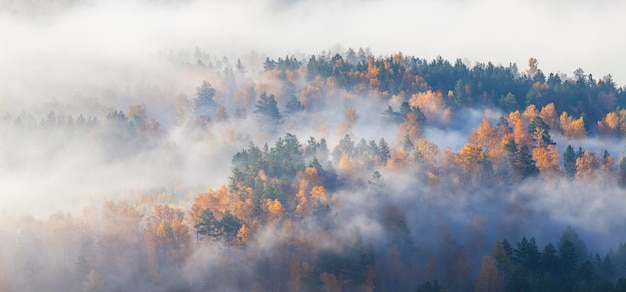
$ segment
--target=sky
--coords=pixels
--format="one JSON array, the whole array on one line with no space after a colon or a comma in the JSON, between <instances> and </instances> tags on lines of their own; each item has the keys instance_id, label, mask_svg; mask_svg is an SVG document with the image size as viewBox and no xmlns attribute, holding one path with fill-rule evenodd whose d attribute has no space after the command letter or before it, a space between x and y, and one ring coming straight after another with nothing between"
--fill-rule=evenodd
<instances>
[{"instance_id":1,"label":"sky","mask_svg":"<svg viewBox=\"0 0 626 292\"><path fill-rule=\"evenodd\" d=\"M215 56L239 57L252 51L276 57L297 53L308 55L330 50L343 52L348 48L369 47L376 56L400 52L422 58L433 59L440 56L453 62L458 58L470 63L483 62L506 65L514 61L522 71L526 69L529 57L536 57L543 72L560 72L570 75L579 67L597 79L610 73L619 86L626 85L626 60L620 53L626 51L626 41L617 32L626 25L626 4L621 1L569 1L429 0L408 1L346 0L342 1L282 0L189 1L121 0L44 1L34 8L25 8L25 1L7 0L0 8L0 89L16 82L27 84L33 75L63 80L88 75L113 66L123 66L155 55L157 51L202 49ZM64 6L56 3L79 3Z\"/></svg>"}]
</instances>

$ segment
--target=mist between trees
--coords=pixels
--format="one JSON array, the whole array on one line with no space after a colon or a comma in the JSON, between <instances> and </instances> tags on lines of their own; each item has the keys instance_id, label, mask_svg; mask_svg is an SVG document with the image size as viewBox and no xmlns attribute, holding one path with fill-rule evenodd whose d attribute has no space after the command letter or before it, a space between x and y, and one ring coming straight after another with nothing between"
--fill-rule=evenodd
<instances>
[{"instance_id":1,"label":"mist between trees","mask_svg":"<svg viewBox=\"0 0 626 292\"><path fill-rule=\"evenodd\" d=\"M522 73L514 63L506 67L480 63L470 66L461 61L425 60L400 54L378 57L363 49L301 57L287 56L271 60L255 53L234 61L213 58L199 49L191 53L161 54L157 62L177 74L103 85L99 83L82 85L78 94L34 105L14 97L1 108L5 113L0 122L0 182L2 186L0 226L0 291L240 291L416 291L622 291L626 285L626 258L623 187L626 182L623 136L626 132L626 93L607 76L597 80L578 69L573 76L542 72L534 58ZM185 76L185 80L169 79L176 75Z\"/></svg>"}]
</instances>

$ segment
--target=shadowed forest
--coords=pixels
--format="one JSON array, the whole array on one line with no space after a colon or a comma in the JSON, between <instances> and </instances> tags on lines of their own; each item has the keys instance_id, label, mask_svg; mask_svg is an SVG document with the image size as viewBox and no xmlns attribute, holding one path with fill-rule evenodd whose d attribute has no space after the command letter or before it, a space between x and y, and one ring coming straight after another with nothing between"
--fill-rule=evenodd
<instances>
[{"instance_id":1,"label":"shadowed forest","mask_svg":"<svg viewBox=\"0 0 626 292\"><path fill-rule=\"evenodd\" d=\"M401 54L375 56L369 49L271 58L254 52L235 60L216 58L199 49L189 52L160 52L151 65L151 74L124 70L117 79L76 84L44 103L28 103L7 97L0 105L0 204L0 291L541 291L626 291L626 157L626 88L618 86L609 74L599 79L579 69L571 74L543 72L535 57L522 67L437 59L427 60ZM43 82L21 90L21 95L45 95L55 84Z\"/></svg>"}]
</instances>

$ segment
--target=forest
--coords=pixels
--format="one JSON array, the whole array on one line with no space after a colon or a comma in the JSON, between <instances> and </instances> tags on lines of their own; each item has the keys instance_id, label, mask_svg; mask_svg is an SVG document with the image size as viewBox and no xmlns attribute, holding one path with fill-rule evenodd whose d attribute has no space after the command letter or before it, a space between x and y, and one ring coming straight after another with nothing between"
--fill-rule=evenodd
<instances>
[{"instance_id":1,"label":"forest","mask_svg":"<svg viewBox=\"0 0 626 292\"><path fill-rule=\"evenodd\" d=\"M67 95L36 105L0 103L0 183L3 189L0 205L0 291L553 291L626 291L626 196L626 87L617 85L610 74L598 79L578 68L572 75L542 72L539 60L532 58L522 66L439 59L429 60L400 53L376 56L367 48L307 55L297 54L274 58L253 52L235 60L217 58L202 51L159 52L154 63L161 75L127 74L128 80L76 85ZM21 94L41 94L36 88Z\"/></svg>"}]
</instances>

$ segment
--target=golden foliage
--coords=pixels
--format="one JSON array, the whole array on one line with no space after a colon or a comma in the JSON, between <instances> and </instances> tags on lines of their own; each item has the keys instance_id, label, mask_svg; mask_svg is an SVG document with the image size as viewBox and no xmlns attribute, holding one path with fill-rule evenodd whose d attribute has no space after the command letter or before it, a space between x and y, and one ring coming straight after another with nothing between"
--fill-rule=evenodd
<instances>
[{"instance_id":1,"label":"golden foliage","mask_svg":"<svg viewBox=\"0 0 626 292\"><path fill-rule=\"evenodd\" d=\"M182 264L191 251L190 239L190 235L183 210L174 208L172 206L159 204L154 206L151 216L148 219L147 226L144 235L146 242L152 274L159 270L157 258L168 258L178 264Z\"/></svg>"},{"instance_id":2,"label":"golden foliage","mask_svg":"<svg viewBox=\"0 0 626 292\"><path fill-rule=\"evenodd\" d=\"M503 286L504 282L500 272L498 268L498 263L493 257L489 256L484 256L483 259L480 272L477 278L476 277L475 291L487 291L494 292L503 291Z\"/></svg>"},{"instance_id":3,"label":"golden foliage","mask_svg":"<svg viewBox=\"0 0 626 292\"><path fill-rule=\"evenodd\" d=\"M423 138L417 139L416 149L421 155L424 162L429 166L433 168L437 166L437 163L439 155L439 147L435 144Z\"/></svg>"},{"instance_id":4,"label":"golden foliage","mask_svg":"<svg viewBox=\"0 0 626 292\"><path fill-rule=\"evenodd\" d=\"M445 101L444 100L441 91L434 92L431 90L427 90L429 91L413 94L408 103L413 107L419 107L426 117L428 121L432 121L447 122L449 118L449 111L446 111Z\"/></svg>"},{"instance_id":5,"label":"golden foliage","mask_svg":"<svg viewBox=\"0 0 626 292\"><path fill-rule=\"evenodd\" d=\"M528 105L522 114L524 121L528 122L532 120L535 117L539 115L539 113L536 108L534 104Z\"/></svg>"},{"instance_id":6,"label":"golden foliage","mask_svg":"<svg viewBox=\"0 0 626 292\"><path fill-rule=\"evenodd\" d=\"M559 126L559 122L556 113L555 108L553 103L549 103L541 109L539 115L543 120L550 128L551 130L555 131L560 129Z\"/></svg>"},{"instance_id":7,"label":"golden foliage","mask_svg":"<svg viewBox=\"0 0 626 292\"><path fill-rule=\"evenodd\" d=\"M614 112L609 112L602 120L598 121L598 129L601 134L609 135L618 133L620 130L620 120L624 119L620 119L620 115L618 113Z\"/></svg>"},{"instance_id":8,"label":"golden foliage","mask_svg":"<svg viewBox=\"0 0 626 292\"><path fill-rule=\"evenodd\" d=\"M546 147L538 147L533 149L532 156L536 162L536 166L540 171L541 173L560 172L559 160L560 156L558 149L553 145L549 145Z\"/></svg>"},{"instance_id":9,"label":"golden foliage","mask_svg":"<svg viewBox=\"0 0 626 292\"><path fill-rule=\"evenodd\" d=\"M238 231L237 236L236 234L238 244L243 245L248 241L248 239L250 231L245 224L242 224L242 225Z\"/></svg>"},{"instance_id":10,"label":"golden foliage","mask_svg":"<svg viewBox=\"0 0 626 292\"><path fill-rule=\"evenodd\" d=\"M594 178L600 165L600 160L593 152L586 150L583 155L576 160L576 167L577 171L576 176L579 178Z\"/></svg>"},{"instance_id":11,"label":"golden foliage","mask_svg":"<svg viewBox=\"0 0 626 292\"><path fill-rule=\"evenodd\" d=\"M267 210L268 221L271 222L275 222L279 221L284 217L285 213L285 209L279 200L275 199L266 199L265 205Z\"/></svg>"},{"instance_id":12,"label":"golden foliage","mask_svg":"<svg viewBox=\"0 0 626 292\"><path fill-rule=\"evenodd\" d=\"M586 130L584 126L584 122L582 117L575 119L571 117L565 112L563 112L560 117L559 120L560 127L563 132L564 136L571 139L577 139L586 137Z\"/></svg>"},{"instance_id":13,"label":"golden foliage","mask_svg":"<svg viewBox=\"0 0 626 292\"><path fill-rule=\"evenodd\" d=\"M421 134L421 127L419 123L418 118L416 114L410 111L405 117L403 123L399 125L398 132L398 141L402 141L403 138L408 134L410 138L413 142L414 141L420 138Z\"/></svg>"},{"instance_id":14,"label":"golden foliage","mask_svg":"<svg viewBox=\"0 0 626 292\"><path fill-rule=\"evenodd\" d=\"M616 162L614 157L610 155L609 155L603 159L602 164L600 167L600 170L605 173L605 175L611 176L615 171L616 169Z\"/></svg>"},{"instance_id":15,"label":"golden foliage","mask_svg":"<svg viewBox=\"0 0 626 292\"><path fill-rule=\"evenodd\" d=\"M353 126L359 118L359 116L354 108L350 107L345 111L344 116L344 122L340 127L340 133L338 134L350 134Z\"/></svg>"},{"instance_id":16,"label":"golden foliage","mask_svg":"<svg viewBox=\"0 0 626 292\"><path fill-rule=\"evenodd\" d=\"M328 200L327 191L324 187L325 186L316 186L312 188L311 193L311 199L315 201L324 202L325 202Z\"/></svg>"},{"instance_id":17,"label":"golden foliage","mask_svg":"<svg viewBox=\"0 0 626 292\"><path fill-rule=\"evenodd\" d=\"M225 186L223 186L219 189L215 190L209 190L208 192L199 194L195 197L194 202L191 207L189 213L191 221L194 225L199 222L201 213L206 209L209 209L215 215L216 219L221 220L222 213L228 209L229 209L231 202L229 193Z\"/></svg>"},{"instance_id":18,"label":"golden foliage","mask_svg":"<svg viewBox=\"0 0 626 292\"><path fill-rule=\"evenodd\" d=\"M513 137L516 144L520 145L525 145L530 146L530 138L528 136L524 121L519 111L514 111L509 114L509 122L513 127Z\"/></svg>"},{"instance_id":19,"label":"golden foliage","mask_svg":"<svg viewBox=\"0 0 626 292\"><path fill-rule=\"evenodd\" d=\"M339 169L345 171L349 171L351 170L353 166L353 162L345 155L342 155L339 162Z\"/></svg>"},{"instance_id":20,"label":"golden foliage","mask_svg":"<svg viewBox=\"0 0 626 292\"><path fill-rule=\"evenodd\" d=\"M454 156L455 161L466 174L474 174L478 173L480 166L479 162L483 157L484 153L480 145L470 143L466 143Z\"/></svg>"},{"instance_id":21,"label":"golden foliage","mask_svg":"<svg viewBox=\"0 0 626 292\"><path fill-rule=\"evenodd\" d=\"M217 112L216 117L217 121L225 121L229 119L229 116L227 112L226 113L226 108L222 105L220 105Z\"/></svg>"},{"instance_id":22,"label":"golden foliage","mask_svg":"<svg viewBox=\"0 0 626 292\"><path fill-rule=\"evenodd\" d=\"M505 152L500 142L501 138L496 130L492 125L486 118L482 122L477 129L470 132L469 143L480 145L485 151L490 158L496 159L500 159L504 157Z\"/></svg>"},{"instance_id":23,"label":"golden foliage","mask_svg":"<svg viewBox=\"0 0 626 292\"><path fill-rule=\"evenodd\" d=\"M238 200L236 204L235 209L233 213L236 216L244 222L250 222L253 220L254 210L254 206L252 201L250 197L249 197L244 200Z\"/></svg>"}]
</instances>

